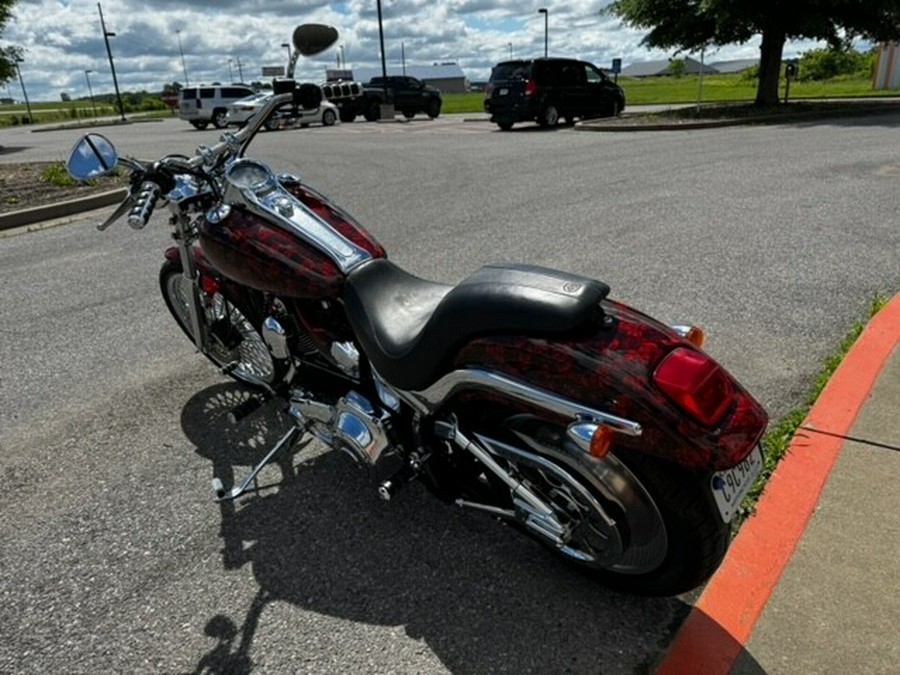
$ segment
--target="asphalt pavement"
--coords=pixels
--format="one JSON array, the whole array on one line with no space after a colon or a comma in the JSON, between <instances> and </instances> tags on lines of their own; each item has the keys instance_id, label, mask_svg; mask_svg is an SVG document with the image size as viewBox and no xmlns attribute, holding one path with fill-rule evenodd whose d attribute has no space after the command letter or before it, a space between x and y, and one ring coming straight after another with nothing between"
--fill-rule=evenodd
<instances>
[{"instance_id":1,"label":"asphalt pavement","mask_svg":"<svg viewBox=\"0 0 900 675\"><path fill-rule=\"evenodd\" d=\"M719 572L714 576L655 668L662 673L702 673L894 672L900 659L900 644L894 637L900 616L900 598L892 591L900 548L900 500L895 489L900 473L900 374L900 294L873 319L820 398L768 486L756 514L743 527ZM261 564L260 597L246 598L249 607L244 629L253 628L271 593L281 587L277 560L271 559L271 570ZM353 599L334 596L327 613L375 624L383 622L384 610L350 609ZM217 627L213 616L206 635L229 647L237 639L227 625ZM445 651L444 662L451 671L465 672L466 654ZM322 606L311 597L290 595L286 598L302 607L317 609ZM476 607L454 611L454 620L477 620ZM193 573L216 573L208 560L195 562ZM439 652L444 643L433 626L429 646ZM390 562L392 554L375 548L372 553L378 563ZM574 672L591 672L584 662L567 666ZM238 662L216 662L214 649L208 659L211 664L240 666ZM393 580L375 575L386 589L394 587ZM322 663L307 666L307 672L324 672ZM123 546L129 546L125 523L120 537ZM111 583L117 583L109 570L99 575ZM95 487L105 490L102 471ZM322 570L342 562L336 558ZM399 601L393 611L407 608ZM363 555L353 562L366 565ZM270 542L269 550L282 555ZM491 649L485 644L471 649Z\"/></svg>"}]
</instances>

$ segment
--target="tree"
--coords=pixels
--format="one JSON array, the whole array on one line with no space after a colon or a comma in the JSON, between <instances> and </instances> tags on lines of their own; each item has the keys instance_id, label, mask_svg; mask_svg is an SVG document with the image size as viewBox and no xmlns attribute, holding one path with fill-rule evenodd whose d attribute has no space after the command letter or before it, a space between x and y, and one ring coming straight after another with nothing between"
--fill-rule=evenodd
<instances>
[{"instance_id":1,"label":"tree","mask_svg":"<svg viewBox=\"0 0 900 675\"><path fill-rule=\"evenodd\" d=\"M0 85L4 84L15 76L16 72L15 65L16 58L21 58L21 50L16 47L8 47L6 48L0 48ZM12 9L15 4L16 0L0 0L0 35L2 35L3 28L11 17Z\"/></svg>"},{"instance_id":2,"label":"tree","mask_svg":"<svg viewBox=\"0 0 900 675\"><path fill-rule=\"evenodd\" d=\"M824 40L834 47L844 46L857 37L880 41L900 39L900 0L615 0L607 10L629 25L649 31L642 42L647 46L688 51L697 51L706 47L746 42L756 35L761 35L759 77L756 105L773 105L778 103L779 82L784 45L788 39L804 39Z\"/></svg>"}]
</instances>

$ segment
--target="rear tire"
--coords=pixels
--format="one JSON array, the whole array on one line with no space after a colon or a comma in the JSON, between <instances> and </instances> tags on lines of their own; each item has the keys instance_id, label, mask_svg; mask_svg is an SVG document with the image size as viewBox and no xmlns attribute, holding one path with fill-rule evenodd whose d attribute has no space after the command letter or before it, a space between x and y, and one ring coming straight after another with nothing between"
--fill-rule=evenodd
<instances>
[{"instance_id":1,"label":"rear tire","mask_svg":"<svg viewBox=\"0 0 900 675\"><path fill-rule=\"evenodd\" d=\"M227 111L223 109L218 109L213 112L212 121L213 125L218 129L222 129L227 127Z\"/></svg>"},{"instance_id":2,"label":"rear tire","mask_svg":"<svg viewBox=\"0 0 900 675\"><path fill-rule=\"evenodd\" d=\"M553 128L559 123L559 112L556 106L552 104L546 104L541 110L538 120L539 125L544 128Z\"/></svg>"},{"instance_id":3,"label":"rear tire","mask_svg":"<svg viewBox=\"0 0 900 675\"><path fill-rule=\"evenodd\" d=\"M282 376L279 364L273 359L259 331L261 320L253 317L253 312L247 308L240 308L220 292L213 295L205 295L206 308L201 318L209 328L209 343L205 355L220 369L231 364L238 364L229 374L234 379L258 388L255 381L260 380L271 386ZM167 260L161 267L159 278L162 295L169 310L178 324L191 341L195 342L191 328L189 304L192 284L183 276L181 264Z\"/></svg>"},{"instance_id":4,"label":"rear tire","mask_svg":"<svg viewBox=\"0 0 900 675\"><path fill-rule=\"evenodd\" d=\"M493 458L552 508L557 519L569 532L560 546L529 529L519 515L515 522L518 528L581 571L612 588L636 594L666 596L685 592L705 582L719 566L730 542L730 526L721 519L708 487L709 473L697 474L673 463L632 450L616 449L604 460L597 460L575 447L562 429L532 416L518 415L484 426L485 419L476 426L488 437L520 452L511 456L503 450ZM430 462L429 486L444 499L464 498L503 509L515 509L508 487L467 453L455 453L448 459L437 455ZM527 458L529 454L540 459L537 463Z\"/></svg>"},{"instance_id":5,"label":"rear tire","mask_svg":"<svg viewBox=\"0 0 900 675\"><path fill-rule=\"evenodd\" d=\"M504 131L508 131L512 129L514 123L511 121L499 121L497 123L500 130Z\"/></svg>"},{"instance_id":6,"label":"rear tire","mask_svg":"<svg viewBox=\"0 0 900 675\"><path fill-rule=\"evenodd\" d=\"M354 121L356 117L355 111L344 108L340 109L340 119L342 123L350 123Z\"/></svg>"},{"instance_id":7,"label":"rear tire","mask_svg":"<svg viewBox=\"0 0 900 675\"><path fill-rule=\"evenodd\" d=\"M335 124L337 117L334 111L330 109L328 109L323 112L322 117L322 122L323 126L331 126Z\"/></svg>"},{"instance_id":8,"label":"rear tire","mask_svg":"<svg viewBox=\"0 0 900 675\"><path fill-rule=\"evenodd\" d=\"M192 121L191 124L193 126L197 129L200 130L204 130L208 127L208 122L206 121Z\"/></svg>"},{"instance_id":9,"label":"rear tire","mask_svg":"<svg viewBox=\"0 0 900 675\"><path fill-rule=\"evenodd\" d=\"M374 100L368 104L364 113L364 116L367 121L372 122L377 121L380 117L380 101Z\"/></svg>"}]
</instances>

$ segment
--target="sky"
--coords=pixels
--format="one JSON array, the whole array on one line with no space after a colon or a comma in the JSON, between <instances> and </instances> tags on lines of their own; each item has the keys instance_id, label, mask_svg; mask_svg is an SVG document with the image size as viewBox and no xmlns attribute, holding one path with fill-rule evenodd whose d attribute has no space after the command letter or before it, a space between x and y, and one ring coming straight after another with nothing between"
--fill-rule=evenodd
<instances>
[{"instance_id":1,"label":"sky","mask_svg":"<svg viewBox=\"0 0 900 675\"><path fill-rule=\"evenodd\" d=\"M336 68L341 57L346 68L381 67L376 0L352 0L344 2L269 0L221 0L213 3L194 0L109 0L101 4L106 31L116 33L109 39L120 91L160 91L165 83L191 84L263 80L262 67L287 65L287 44L296 25L308 22L329 24L341 33L335 46L317 57L298 61L296 79L322 81L327 68ZM616 18L600 12L611 0L552 2L543 0L381 0L387 65L401 65L401 52L407 65L457 62L471 82L487 80L492 65L504 59L543 56L545 16L537 10L546 6L549 55L581 58L608 69L616 57L624 64L672 57L673 53L647 49L640 45L645 33L623 26ZM20 45L25 51L21 72L29 98L35 101L59 101L63 92L73 98L87 97L89 82L94 94L112 93L113 84L96 0L18 0L9 23L0 35L0 46ZM706 54L706 62L758 57L758 39L745 44L727 46ZM23 99L20 84L15 79L0 89L0 97ZM789 58L817 45L813 43L788 43L784 57Z\"/></svg>"}]
</instances>

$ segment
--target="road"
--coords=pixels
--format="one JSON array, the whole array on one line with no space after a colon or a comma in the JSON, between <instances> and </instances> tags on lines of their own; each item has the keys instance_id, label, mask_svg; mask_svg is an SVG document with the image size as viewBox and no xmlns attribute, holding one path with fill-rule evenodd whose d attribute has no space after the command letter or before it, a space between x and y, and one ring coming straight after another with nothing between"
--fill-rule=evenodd
<instances>
[{"instance_id":1,"label":"road","mask_svg":"<svg viewBox=\"0 0 900 675\"><path fill-rule=\"evenodd\" d=\"M139 234L123 226L97 234L93 217L36 232L0 237L0 462L5 489L0 495L0 672L245 672L333 673L645 672L690 606L691 597L650 599L622 596L591 584L529 542L481 517L445 507L414 485L389 505L380 502L367 476L313 442L288 466L270 468L264 483L289 478L287 485L228 509L213 503L208 485L214 473L242 473L285 422L268 410L231 428L223 417L242 393L198 357L166 314L155 277L168 236L162 216ZM894 141L900 116L667 134L544 132L524 126L510 133L451 117L405 124L355 124L259 135L252 154L319 187L371 228L399 264L420 275L450 282L489 261L525 261L600 277L623 300L665 321L697 321L710 331L709 350L777 416L800 403L824 357L832 352L874 293L900 291L900 235L895 223L900 162ZM217 136L169 122L104 130L123 152L140 156L186 151ZM2 132L0 162L63 158L77 136L71 131L10 135Z\"/></svg>"}]
</instances>

